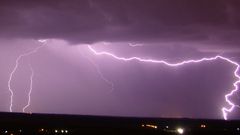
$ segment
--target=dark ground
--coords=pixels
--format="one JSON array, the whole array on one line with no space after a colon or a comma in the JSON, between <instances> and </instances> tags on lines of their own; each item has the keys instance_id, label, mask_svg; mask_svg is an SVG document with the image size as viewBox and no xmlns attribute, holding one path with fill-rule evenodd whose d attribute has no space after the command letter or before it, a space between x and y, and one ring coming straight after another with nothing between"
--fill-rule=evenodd
<instances>
[{"instance_id":1,"label":"dark ground","mask_svg":"<svg viewBox=\"0 0 240 135\"><path fill-rule=\"evenodd\" d=\"M184 119L150 118L139 118L117 117L90 116L64 115L37 114L31 114L9 113L0 113L0 135L45 135L59 134L80 135L80 134L87 135L95 134L102 135L126 135L130 134L145 135L168 135L181 134L177 132L177 129L182 128L185 132L182 134L191 135L214 134L219 135L224 134L222 135L229 134L229 135L236 134L240 134L240 121L234 121L212 120L190 119Z\"/></svg>"}]
</instances>

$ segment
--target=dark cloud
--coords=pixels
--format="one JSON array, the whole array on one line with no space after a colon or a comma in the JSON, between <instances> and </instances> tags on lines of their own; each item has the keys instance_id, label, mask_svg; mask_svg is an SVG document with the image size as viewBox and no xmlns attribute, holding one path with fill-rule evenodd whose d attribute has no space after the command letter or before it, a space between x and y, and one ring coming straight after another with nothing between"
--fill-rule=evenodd
<instances>
[{"instance_id":1,"label":"dark cloud","mask_svg":"<svg viewBox=\"0 0 240 135\"><path fill-rule=\"evenodd\" d=\"M211 45L237 45L240 43L239 39L240 31L240 17L238 13L240 12L240 2L237 0L213 0L209 1L205 0L150 0L101 0L102 1L94 0L53 0L49 1L45 0L39 1L23 0L19 1L15 0L1 0L0 5L0 37L11 38L60 38L74 43L85 42L89 43L94 42L101 41L154 42L184 42L199 43Z\"/></svg>"}]
</instances>

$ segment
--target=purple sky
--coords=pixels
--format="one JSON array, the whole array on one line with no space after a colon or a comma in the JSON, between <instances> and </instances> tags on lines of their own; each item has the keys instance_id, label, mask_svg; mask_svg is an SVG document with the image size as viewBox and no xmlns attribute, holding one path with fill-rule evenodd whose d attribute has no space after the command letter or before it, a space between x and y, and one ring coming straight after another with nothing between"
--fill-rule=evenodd
<instances>
[{"instance_id":1,"label":"purple sky","mask_svg":"<svg viewBox=\"0 0 240 135\"><path fill-rule=\"evenodd\" d=\"M229 105L225 102L224 95L233 89L232 83L237 79L233 77L234 66L228 63L220 60L212 62L185 65L178 68L172 68L159 64L140 63L135 61L129 62L118 61L108 56L97 56L90 52L86 45L91 44L96 50L112 52L117 55L126 57L137 56L144 58L150 58L172 62L178 62L188 59L198 59L206 56L210 57L220 54L240 63L240 14L240 1L236 0L150 0L60 0L44 0L40 1L24 0L0 0L0 63L1 67L0 74L0 111L9 111L9 105L10 95L7 85L10 73L13 69L16 59L19 55L40 45L37 39L48 39L46 46L34 54L21 60L12 82L12 86L15 95L13 105L14 112L20 112L27 102L27 93L29 88L30 74L29 63L31 63L35 73L33 85L32 101L26 112L80 114L126 116L153 117L178 117L201 118L211 118L222 119L221 107ZM240 119L240 109L236 108L228 117L232 119ZM240 105L240 92L234 94L230 99ZM109 81L114 84L114 90L111 92L111 85L102 79L98 71ZM131 47L132 44L141 46Z\"/></svg>"}]
</instances>

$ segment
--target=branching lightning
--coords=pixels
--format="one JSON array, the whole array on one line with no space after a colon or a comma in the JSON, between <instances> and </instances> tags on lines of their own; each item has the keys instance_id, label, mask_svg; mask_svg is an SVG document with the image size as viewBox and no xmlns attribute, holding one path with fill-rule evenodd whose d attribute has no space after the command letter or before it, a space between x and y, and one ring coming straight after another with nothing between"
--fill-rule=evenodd
<instances>
[{"instance_id":1,"label":"branching lightning","mask_svg":"<svg viewBox=\"0 0 240 135\"><path fill-rule=\"evenodd\" d=\"M31 100L31 95L33 87L33 83L34 71L30 63L29 66L31 71L30 82L30 86L28 94L28 99L27 104L28 105L24 106L22 111L25 112L26 109L30 106Z\"/></svg>"},{"instance_id":2,"label":"branching lightning","mask_svg":"<svg viewBox=\"0 0 240 135\"><path fill-rule=\"evenodd\" d=\"M230 97L236 92L238 91L238 85L240 82L240 77L238 74L240 66L237 62L231 60L231 59L218 55L214 57L208 57L195 60L188 60L177 63L170 63L166 61L162 60L146 59L145 59L138 57L130 57L128 58L116 56L115 54L108 52L103 51L99 52L89 45L88 44L88 48L93 54L98 55L104 55L109 56L117 60L126 61L124 62L136 60L137 61L150 63L163 64L172 67L176 67L181 66L187 64L204 62L205 61L213 61L219 59L220 59L229 63L235 66L234 75L237 80L233 83L234 89L225 95L225 99L226 101L230 106L229 108L225 107L222 107L223 118L226 120L227 120L228 113L232 112L233 111L235 107L239 107L239 106L234 104L229 98Z\"/></svg>"},{"instance_id":3,"label":"branching lightning","mask_svg":"<svg viewBox=\"0 0 240 135\"><path fill-rule=\"evenodd\" d=\"M47 40L39 40L37 41L43 44L38 47L30 51L20 55L21 56L18 56L15 62L15 65L13 69L10 74L8 82L8 90L10 93L10 104L9 109L11 113L13 111L12 107L13 109L13 101L14 93L12 88L11 85L12 80L14 75L18 68L20 60L24 57L28 56L35 53L45 45L46 41ZM26 106L25 106L23 110L25 110L29 105L28 105ZM31 87L30 90L28 95L30 95L32 90L31 91ZM30 104L30 97L29 99L29 104ZM32 77L31 79L31 84L32 82ZM33 74L32 72L32 76L33 78ZM33 73L33 70L32 71Z\"/></svg>"},{"instance_id":4,"label":"branching lightning","mask_svg":"<svg viewBox=\"0 0 240 135\"><path fill-rule=\"evenodd\" d=\"M111 86L111 91L110 92L114 91L114 83L105 77L101 71L99 66L91 59L85 55L83 53L82 56L86 58L95 68L100 78L105 82Z\"/></svg>"}]
</instances>

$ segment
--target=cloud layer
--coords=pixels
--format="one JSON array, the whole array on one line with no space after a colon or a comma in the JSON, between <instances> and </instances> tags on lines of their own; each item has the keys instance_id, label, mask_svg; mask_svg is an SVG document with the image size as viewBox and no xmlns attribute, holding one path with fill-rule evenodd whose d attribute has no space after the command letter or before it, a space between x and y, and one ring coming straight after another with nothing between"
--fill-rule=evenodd
<instances>
[{"instance_id":1,"label":"cloud layer","mask_svg":"<svg viewBox=\"0 0 240 135\"><path fill-rule=\"evenodd\" d=\"M205 0L150 0L120 0L103 0L99 1L95 0L53 0L49 1L45 0L39 1L23 0L19 1L15 0L2 0L0 3L0 36L6 38L58 38L66 40L73 43L78 43L82 42L89 43L101 41L105 41L112 42L116 41L131 42L143 42L180 43L184 44L189 43L223 46L237 46L240 42L239 38L240 30L240 17L238 13L240 12L240 2L236 0L213 0L209 1Z\"/></svg>"}]
</instances>

